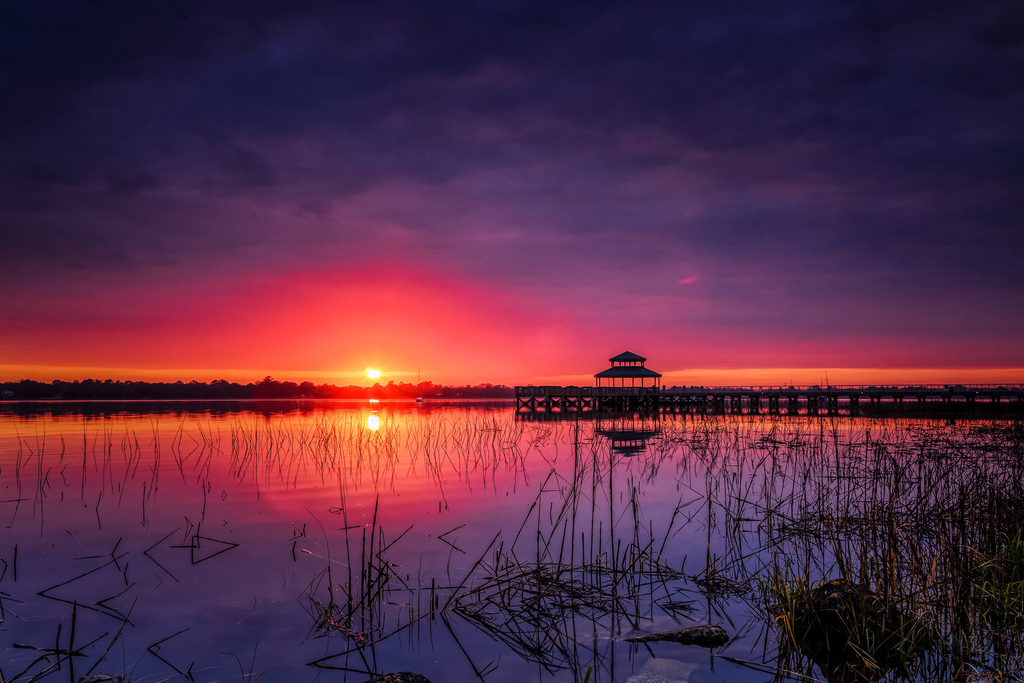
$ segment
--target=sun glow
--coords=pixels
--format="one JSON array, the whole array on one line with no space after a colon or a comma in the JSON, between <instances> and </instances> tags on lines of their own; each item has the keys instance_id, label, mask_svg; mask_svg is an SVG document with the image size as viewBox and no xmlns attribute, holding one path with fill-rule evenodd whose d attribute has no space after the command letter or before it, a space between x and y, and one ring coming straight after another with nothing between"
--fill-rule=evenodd
<instances>
[{"instance_id":1,"label":"sun glow","mask_svg":"<svg viewBox=\"0 0 1024 683\"><path fill-rule=\"evenodd\" d=\"M381 372L378 370L370 368L366 370L367 377L371 379L375 379L380 378Z\"/></svg>"}]
</instances>

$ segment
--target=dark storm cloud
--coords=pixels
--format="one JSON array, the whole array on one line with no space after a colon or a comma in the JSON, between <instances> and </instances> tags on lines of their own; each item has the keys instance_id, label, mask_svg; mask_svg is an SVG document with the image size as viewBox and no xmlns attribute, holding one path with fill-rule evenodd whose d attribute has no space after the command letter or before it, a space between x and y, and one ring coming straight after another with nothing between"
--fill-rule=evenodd
<instances>
[{"instance_id":1,"label":"dark storm cloud","mask_svg":"<svg viewBox=\"0 0 1024 683\"><path fill-rule=\"evenodd\" d=\"M210 260L264 267L345 263L394 245L449 272L526 287L559 280L564 285L600 275L613 290L665 298L667 310L678 304L678 281L695 275L706 296L733 307L718 315L744 321L768 305L794 317L819 315L839 302L863 310L899 290L907 301L936 313L954 307L958 323L969 315L971 297L1024 295L1024 132L1024 13L1018 3L555 3L206 3L38 2L0 8L0 86L6 94L0 113L0 235L7 269L136 268ZM874 318L882 326L906 318L896 311Z\"/></svg>"}]
</instances>

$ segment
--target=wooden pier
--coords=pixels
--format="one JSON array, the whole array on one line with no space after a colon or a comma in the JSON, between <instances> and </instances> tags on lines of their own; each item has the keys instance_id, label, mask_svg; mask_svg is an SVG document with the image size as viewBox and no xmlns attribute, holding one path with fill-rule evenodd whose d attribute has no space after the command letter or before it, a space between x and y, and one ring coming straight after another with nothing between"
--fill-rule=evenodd
<instances>
[{"instance_id":1,"label":"wooden pier","mask_svg":"<svg viewBox=\"0 0 1024 683\"><path fill-rule=\"evenodd\" d=\"M855 414L865 405L901 405L905 403L986 404L1015 403L1024 409L1024 384L995 385L831 386L667 387L627 387L515 386L516 412L618 411L635 410L658 412L686 412L720 414L837 414L844 412Z\"/></svg>"}]
</instances>

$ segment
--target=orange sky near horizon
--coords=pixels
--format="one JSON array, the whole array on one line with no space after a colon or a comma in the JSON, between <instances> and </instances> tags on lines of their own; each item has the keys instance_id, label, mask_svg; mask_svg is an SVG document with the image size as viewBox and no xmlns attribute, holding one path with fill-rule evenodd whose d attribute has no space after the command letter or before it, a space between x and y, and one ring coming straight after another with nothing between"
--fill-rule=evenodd
<instances>
[{"instance_id":1,"label":"orange sky near horizon","mask_svg":"<svg viewBox=\"0 0 1024 683\"><path fill-rule=\"evenodd\" d=\"M901 343L856 339L799 341L766 331L754 345L724 329L710 329L682 337L658 325L646 330L637 318L650 315L648 310L610 320L598 310L588 315L550 301L538 306L536 292L500 291L411 268L367 267L342 273L298 273L174 289L141 282L131 290L92 292L93 306L82 316L70 299L44 319L33 320L27 309L0 342L2 381L101 379L159 381L226 379L246 384L269 375L283 381L365 385L422 380L442 384L593 384L593 374L607 367L607 358L627 349L648 357L648 366L662 373L666 385L766 385L783 384L1024 383L1024 368L989 365L916 366L912 360L945 361L958 349L933 341ZM1006 350L979 342L974 344L977 358L999 357ZM381 380L369 380L364 373L371 367L382 371Z\"/></svg>"},{"instance_id":2,"label":"orange sky near horizon","mask_svg":"<svg viewBox=\"0 0 1024 683\"><path fill-rule=\"evenodd\" d=\"M1024 368L763 368L704 368L662 372L664 386L761 386L825 384L840 385L995 384L1024 384ZM0 383L29 379L43 382L94 379L124 381L173 382L178 380L208 382L218 378L245 384L270 376L280 381L311 381L317 384L368 386L378 383L416 383L416 370L383 371L379 380L369 380L363 370L326 371L316 370L292 370L133 368L15 365L0 365ZM453 385L504 384L509 386L529 384L590 386L594 384L594 376L586 374L530 377L509 381L448 375L451 379L441 382L420 371L422 381Z\"/></svg>"}]
</instances>

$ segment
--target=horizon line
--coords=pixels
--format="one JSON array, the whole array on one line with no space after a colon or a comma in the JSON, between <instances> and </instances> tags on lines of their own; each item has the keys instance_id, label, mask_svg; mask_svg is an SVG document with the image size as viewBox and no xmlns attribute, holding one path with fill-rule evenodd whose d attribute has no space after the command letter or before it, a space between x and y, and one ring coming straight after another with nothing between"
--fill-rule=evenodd
<instances>
[{"instance_id":1,"label":"horizon line","mask_svg":"<svg viewBox=\"0 0 1024 683\"><path fill-rule=\"evenodd\" d=\"M849 367L837 368L724 366L662 371L662 385L707 385L713 382L726 382L733 386L778 385L929 384L973 384L1024 383L1024 368L967 366L943 367ZM217 370L193 368L154 369L93 366L73 366L0 364L0 383L14 383L27 380L43 383L100 380L151 382L209 382L221 380L242 384L255 383L269 376L279 382L328 384L332 382L362 380L347 386L372 386L389 382L414 384L410 379L416 371L388 371L368 384L365 370L268 370L237 369ZM538 385L570 385L592 381L593 373L534 374L496 380L472 381L459 377L457 372L429 372L423 381L444 385L476 386L486 384L511 386ZM440 375L440 381L429 379L429 375ZM49 379L37 379L41 375Z\"/></svg>"}]
</instances>

